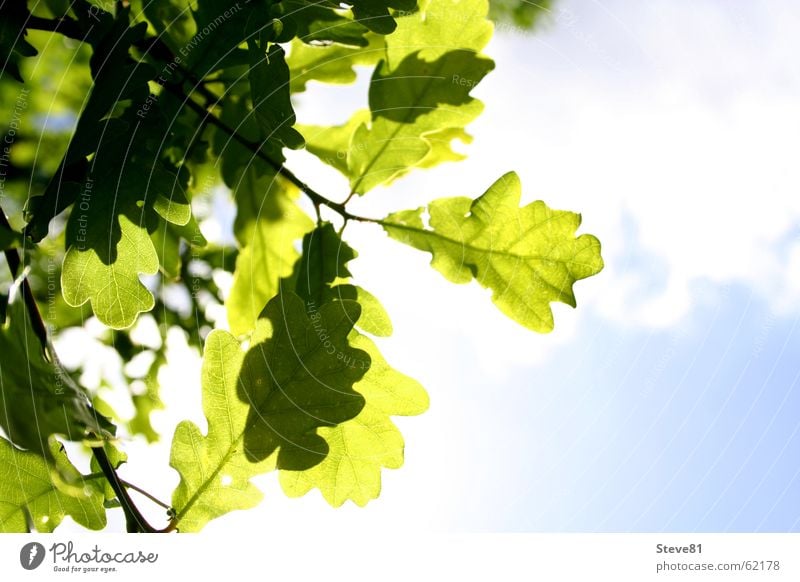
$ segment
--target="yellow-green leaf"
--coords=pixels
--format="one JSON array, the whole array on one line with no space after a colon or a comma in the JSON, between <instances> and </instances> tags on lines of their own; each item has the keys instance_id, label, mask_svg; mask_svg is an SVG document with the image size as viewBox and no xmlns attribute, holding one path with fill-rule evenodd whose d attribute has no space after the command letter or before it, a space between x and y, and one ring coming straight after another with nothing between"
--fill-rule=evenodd
<instances>
[{"instance_id":1,"label":"yellow-green leaf","mask_svg":"<svg viewBox=\"0 0 800 582\"><path fill-rule=\"evenodd\" d=\"M321 428L319 432L329 445L330 451L321 463L304 471L280 471L280 482L287 495L294 497L303 495L316 487L331 505L338 507L349 499L361 507L379 496L381 489L381 468L397 469L403 465L404 441L401 433L391 420L390 416L408 416L422 414L428 408L428 395L419 383L393 369L383 358L374 343L365 336L353 331L350 338L351 344L369 354L372 363L357 359L349 363L355 368L366 367L366 374L354 387L364 397L366 404L358 416L335 427Z\"/></svg>"},{"instance_id":2,"label":"yellow-green leaf","mask_svg":"<svg viewBox=\"0 0 800 582\"><path fill-rule=\"evenodd\" d=\"M50 533L60 524L65 516L70 516L80 525L93 530L99 530L106 526L106 514L104 506L103 484L105 477L98 475L84 478L70 462L60 444L52 437L48 445L51 461L34 452L20 450L0 436L0 465L3 469L3 477L0 481L0 533L19 533L31 531L31 525L37 532Z\"/></svg>"},{"instance_id":3,"label":"yellow-green leaf","mask_svg":"<svg viewBox=\"0 0 800 582\"><path fill-rule=\"evenodd\" d=\"M198 531L210 520L230 511L252 507L260 501L261 493L249 482L252 477L275 467L292 470L303 470L322 462L329 447L317 432L320 427L332 426L355 417L363 407L364 399L352 387L364 375L364 370L348 366L347 361L371 361L368 354L351 346L347 338L360 314L359 306L351 301L324 305L309 318L302 300L294 294L282 292L270 301L259 320L246 353L232 335L223 331L212 332L207 339L203 368L203 407L208 423L208 432L204 436L196 425L185 420L176 428L170 462L182 477L172 499L181 531Z\"/></svg>"},{"instance_id":4,"label":"yellow-green leaf","mask_svg":"<svg viewBox=\"0 0 800 582\"><path fill-rule=\"evenodd\" d=\"M290 274L299 255L294 243L313 227L313 222L297 205L296 200L299 194L295 188L282 183L274 176L255 177L252 170L248 170L242 180L254 180L251 185L240 188L238 192L239 199L236 234L242 247L237 257L232 287L226 305L230 329L237 336L253 331L259 314L267 302L278 293L279 279ZM263 196L255 198L259 193Z\"/></svg>"},{"instance_id":5,"label":"yellow-green leaf","mask_svg":"<svg viewBox=\"0 0 800 582\"><path fill-rule=\"evenodd\" d=\"M452 282L465 283L475 280L493 291L492 300L501 311L527 328L540 332L550 332L554 325L550 302L559 301L574 307L577 303L572 288L575 281L597 274L603 267L599 241L593 235L574 236L582 218L574 212L552 210L543 202L537 201L520 208L521 184L516 174L512 172L500 178L481 196L474 201L465 197L439 199L428 205L429 223L425 224L422 208L394 213L381 222L390 237L432 254L431 265Z\"/></svg>"}]
</instances>

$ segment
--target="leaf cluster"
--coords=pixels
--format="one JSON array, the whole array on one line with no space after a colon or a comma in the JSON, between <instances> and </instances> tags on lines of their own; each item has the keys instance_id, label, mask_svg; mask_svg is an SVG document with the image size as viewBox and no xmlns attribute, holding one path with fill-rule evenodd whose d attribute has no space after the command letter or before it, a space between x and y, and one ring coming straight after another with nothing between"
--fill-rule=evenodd
<instances>
[{"instance_id":1,"label":"leaf cluster","mask_svg":"<svg viewBox=\"0 0 800 582\"><path fill-rule=\"evenodd\" d=\"M431 255L431 265L452 283L478 283L489 289L500 312L537 333L553 330L552 301L576 306L573 284L602 270L599 241L591 235L577 233L581 216L536 202L521 205L521 182L514 172L505 173L482 193L434 198L425 208L398 210L383 217L355 214L350 201L388 189L405 175L465 158L454 142L470 143L468 128L485 106L473 93L496 64L483 52L493 33L487 0L354 0L347 4L301 0L217 0L97 3L9 0L0 7L0 95L13 120L13 137L0 157L8 190L0 233L9 273L3 281L0 376L0 458L12 478L0 485L0 531L50 531L67 515L93 530L105 526L105 508L121 506L130 531L195 531L230 511L254 507L262 497L252 477L274 470L286 495L301 496L316 488L333 507L350 501L362 506L379 496L383 470L402 466L405 442L392 417L418 415L428 408L428 395L418 382L391 367L379 350L380 339L392 335L391 318L378 299L354 280L349 264L359 255L346 241L346 226L357 221L380 228L393 239ZM127 438L160 439L150 416L162 407L158 373L168 363L167 336L177 327L202 355L203 424L187 419L176 426L169 462L181 478L170 500L164 530L150 526L127 493L133 486L118 477ZM133 416L123 416L100 392L81 387L81 367L68 369L60 363L50 338L78 326L104 329L96 341L126 363L145 361L144 371L122 373ZM313 98L316 84L351 84L367 68L370 79L365 108L355 111L341 125L319 126L298 122L295 105ZM286 150L302 150L338 171L347 187L317 191L288 167ZM68 460L60 441L79 442L94 455L91 473L82 475ZM213 230L226 203L235 210L230 231L221 236ZM141 328L155 321L150 340L142 340Z\"/></svg>"}]
</instances>

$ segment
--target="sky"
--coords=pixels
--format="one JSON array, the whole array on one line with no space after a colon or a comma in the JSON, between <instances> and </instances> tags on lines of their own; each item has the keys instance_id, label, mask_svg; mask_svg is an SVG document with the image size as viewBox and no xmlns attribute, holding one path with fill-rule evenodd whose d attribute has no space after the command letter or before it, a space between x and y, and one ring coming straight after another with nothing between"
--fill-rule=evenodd
<instances>
[{"instance_id":1,"label":"sky","mask_svg":"<svg viewBox=\"0 0 800 582\"><path fill-rule=\"evenodd\" d=\"M582 230L601 239L606 267L600 275L576 284L577 309L555 305L556 330L537 336L504 317L478 285L454 286L428 266L429 256L391 241L375 225L349 225L345 237L361 254L351 265L356 281L378 296L393 318L395 334L379 344L390 364L421 381L431 395L431 409L422 416L397 420L406 438L406 464L401 470L384 472L383 495L366 507L329 508L316 491L292 501L281 493L273 474L258 478L266 499L256 510L231 514L210 524L206 531L222 533L234 527L341 532L354 531L800 531L800 326L800 165L796 161L800 137L800 6L793 2L697 1L691 3L558 0L551 16L534 35L501 29L487 50L498 66L474 92L487 107L470 129L475 138L466 161L416 173L353 204L356 211L376 217L449 195L479 196L498 176L515 169L522 179L524 199L582 213ZM201 425L198 359L174 333L170 338L172 366L162 372L163 397L173 413L157 413L154 423L170 436L178 419L193 418ZM352 87L312 86L296 103L301 123L344 122L344 111L366 103L366 77ZM169 437L153 450L132 441L123 476L168 498L178 476L167 466ZM297 153L288 164L311 183L346 193L346 183L332 171Z\"/></svg>"}]
</instances>

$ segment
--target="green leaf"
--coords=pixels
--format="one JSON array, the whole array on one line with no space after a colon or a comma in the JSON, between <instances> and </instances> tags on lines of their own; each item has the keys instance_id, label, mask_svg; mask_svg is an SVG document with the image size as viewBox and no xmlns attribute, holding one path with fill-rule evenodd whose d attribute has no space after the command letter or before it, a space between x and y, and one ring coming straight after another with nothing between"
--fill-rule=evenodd
<instances>
[{"instance_id":1,"label":"green leaf","mask_svg":"<svg viewBox=\"0 0 800 582\"><path fill-rule=\"evenodd\" d=\"M91 408L86 395L52 357L53 351L49 345L47 354L35 333L23 301L19 298L6 305L4 322L0 328L0 413L0 424L9 439L18 446L46 456L49 451L47 442L50 435L60 434L71 440L81 440L87 436L87 431L106 434L107 421ZM0 296L0 302L5 303L7 298Z\"/></svg>"},{"instance_id":2,"label":"green leaf","mask_svg":"<svg viewBox=\"0 0 800 582\"><path fill-rule=\"evenodd\" d=\"M51 461L33 452L19 450L0 436L0 464L3 468L4 476L0 483L0 533L29 532L31 524L39 533L52 533L67 514L79 524L93 530L100 530L106 526L106 514L103 502L102 475L83 477L69 461L60 444L54 438L49 441L48 450Z\"/></svg>"},{"instance_id":3,"label":"green leaf","mask_svg":"<svg viewBox=\"0 0 800 582\"><path fill-rule=\"evenodd\" d=\"M394 32L397 27L397 23L394 18L390 13L389 9L394 9L404 13L413 10L417 4L416 0L352 0L351 4L354 18L372 31L384 35L388 35Z\"/></svg>"},{"instance_id":4,"label":"green leaf","mask_svg":"<svg viewBox=\"0 0 800 582\"><path fill-rule=\"evenodd\" d=\"M320 462L328 452L327 443L316 433L320 427L335 425L356 416L364 406L363 398L352 388L365 372L347 366L344 359L369 361L369 355L350 346L347 337L360 313L358 305L352 302L325 305L310 319L301 299L292 293L280 293L267 304L245 353L232 335L223 331L213 331L206 340L203 368L203 408L209 425L206 436L192 422L184 421L176 428L170 463L180 473L181 481L173 496L180 531L198 531L210 520L230 511L252 507L260 501L261 494L250 482L250 478L275 467L296 470L304 469Z\"/></svg>"},{"instance_id":5,"label":"green leaf","mask_svg":"<svg viewBox=\"0 0 800 582\"><path fill-rule=\"evenodd\" d=\"M365 407L357 417L333 427L319 429L331 450L320 464L303 471L282 471L280 479L286 494L300 497L313 488L319 488L330 504L340 507L348 498L362 506L379 495L381 484L381 467L398 468L403 463L403 437L389 418L394 415L413 415L422 413L428 406L428 396L417 382L391 368L371 341L354 329L349 336L350 343L368 354L369 360L342 357L347 366L366 371L364 376L354 387L365 399ZM307 311L313 315L320 305L347 305L346 299L357 298L362 305L362 312L355 326L375 335L390 335L392 330L388 316L378 301L369 293L348 283L350 273L346 264L356 257L356 252L341 240L331 224L323 224L304 238L302 256L292 276L283 283L304 299Z\"/></svg>"},{"instance_id":6,"label":"green leaf","mask_svg":"<svg viewBox=\"0 0 800 582\"><path fill-rule=\"evenodd\" d=\"M500 178L481 196L474 201L464 197L439 199L428 205L429 225L423 221L424 208L394 213L381 222L388 234L399 241L432 254L431 265L453 283L467 283L474 279L493 291L492 300L501 311L522 325L537 332L550 332L554 325L550 302L559 301L575 307L576 301L572 288L575 281L597 274L603 267L599 241L591 235L574 236L581 220L580 215L572 212L552 210L539 200L519 209L521 186L518 176L513 171Z\"/></svg>"},{"instance_id":7,"label":"green leaf","mask_svg":"<svg viewBox=\"0 0 800 582\"><path fill-rule=\"evenodd\" d=\"M390 70L385 62L377 67L370 88L371 126L364 124L357 129L351 141L348 162L352 190L362 194L381 184L389 183L425 161L426 168L431 165L430 153L433 147L428 135L439 137L443 131L462 128L477 117L484 106L468 94L494 66L492 60L476 55L473 51L453 50L432 62L422 61L416 53L408 56L395 69Z\"/></svg>"},{"instance_id":8,"label":"green leaf","mask_svg":"<svg viewBox=\"0 0 800 582\"><path fill-rule=\"evenodd\" d=\"M291 37L295 36L306 43L328 44L333 43L352 46L364 46L368 44L367 36L369 31L383 35L391 34L397 27L396 21L389 9L394 9L404 12L414 10L417 0L354 0L349 3L350 13L344 12L342 3L330 0L284 0L278 5L280 17Z\"/></svg>"},{"instance_id":9,"label":"green leaf","mask_svg":"<svg viewBox=\"0 0 800 582\"><path fill-rule=\"evenodd\" d=\"M197 79L201 79L216 71L248 64L248 51L238 48L245 40L245 31L262 30L269 21L269 9L263 0L252 0L248 2L232 3L228 0L198 0L196 10L193 14L195 22L195 35L179 49L179 55Z\"/></svg>"},{"instance_id":10,"label":"green leaf","mask_svg":"<svg viewBox=\"0 0 800 582\"><path fill-rule=\"evenodd\" d=\"M423 11L398 18L398 29L385 39L386 49L382 59L375 69L369 91L370 116L359 112L343 126L328 129L312 127L300 129L310 141L309 151L347 175L353 192L363 194L380 185L388 184L414 168L429 168L439 163L463 159L451 147L452 140L471 141L463 129L481 113L483 105L469 94L494 66L493 61L479 53L491 37L492 27L485 17L487 8L485 0L442 0L433 3Z\"/></svg>"},{"instance_id":11,"label":"green leaf","mask_svg":"<svg viewBox=\"0 0 800 582\"><path fill-rule=\"evenodd\" d=\"M426 156L414 167L419 168L430 168L441 163L450 161L454 162L464 160L466 156L452 150L452 142L457 140L463 143L468 144L472 142L472 136L468 134L461 128L447 128L440 131L425 135L425 140L429 143L430 149Z\"/></svg>"},{"instance_id":12,"label":"green leaf","mask_svg":"<svg viewBox=\"0 0 800 582\"><path fill-rule=\"evenodd\" d=\"M67 252L64 259L62 275L62 292L67 303L76 307L90 301L95 315L109 327L120 329L132 326L139 313L153 309L155 299L139 279L139 274L155 274L159 267L158 254L148 231L159 217L178 225L190 224L191 210L181 178L152 155L161 139L157 121L149 117L141 121L116 120L108 138L93 160L93 166L67 224Z\"/></svg>"},{"instance_id":13,"label":"green leaf","mask_svg":"<svg viewBox=\"0 0 800 582\"><path fill-rule=\"evenodd\" d=\"M361 315L356 324L359 329L377 336L389 336L392 332L392 324L388 314L378 300L371 293L360 287L348 283L351 274L346 264L357 257L357 252L341 239L330 223L324 223L308 234L303 239L301 259L296 263L291 277L283 285L298 294L304 301L308 312L312 313L325 303L333 301L356 301L361 307Z\"/></svg>"},{"instance_id":14,"label":"green leaf","mask_svg":"<svg viewBox=\"0 0 800 582\"><path fill-rule=\"evenodd\" d=\"M0 75L9 75L21 83L24 82L19 70L19 61L24 57L31 57L37 54L37 50L24 39L27 34L26 24L30 14L27 8L25 0L5 0L0 7Z\"/></svg>"},{"instance_id":15,"label":"green leaf","mask_svg":"<svg viewBox=\"0 0 800 582\"><path fill-rule=\"evenodd\" d=\"M335 168L345 175L349 175L349 163L348 159L351 139L354 133L360 126L369 120L370 116L369 111L365 109L357 112L344 124L337 126L329 126L299 125L298 128L305 138L306 150L317 157L325 163Z\"/></svg>"},{"instance_id":16,"label":"green leaf","mask_svg":"<svg viewBox=\"0 0 800 582\"><path fill-rule=\"evenodd\" d=\"M280 278L289 275L298 256L294 243L313 228L313 221L297 206L298 191L278 177L273 167L221 132L214 135L214 149L221 158L221 172L224 182L233 192L237 208L233 231L241 248L237 257L233 283L226 305L230 330L238 336L252 331L259 314L268 300L276 295ZM252 142L260 135L260 130L243 99L227 99L223 106L222 119ZM283 161L280 150L270 149L268 143L266 148L278 163Z\"/></svg>"},{"instance_id":17,"label":"green leaf","mask_svg":"<svg viewBox=\"0 0 800 582\"><path fill-rule=\"evenodd\" d=\"M368 41L365 37L368 33L368 28L362 24L354 20L352 14L344 13L339 6L332 2L309 0L284 0L278 4L281 19L290 37L296 37L306 43L318 43L328 45L335 43L342 45L361 47L366 45Z\"/></svg>"},{"instance_id":18,"label":"green leaf","mask_svg":"<svg viewBox=\"0 0 800 582\"><path fill-rule=\"evenodd\" d=\"M361 506L378 497L381 489L381 468L397 469L403 464L404 443L402 435L389 417L398 415L407 416L420 414L428 408L428 395L419 383L395 370L383 359L374 343L355 331L350 337L351 344L367 353L371 361L355 360L348 362L353 367L366 369L365 375L354 387L364 398L366 403L362 411L353 419L334 427L321 428L319 432L329 445L329 453L321 463L304 471L280 471L280 482L285 492L292 497L300 496L317 487L332 506L339 507L348 499Z\"/></svg>"},{"instance_id":19,"label":"green leaf","mask_svg":"<svg viewBox=\"0 0 800 582\"><path fill-rule=\"evenodd\" d=\"M452 50L469 50L479 53L487 44L493 35L493 25L487 18L488 0L429 0L424 8L417 12L407 14L397 20L398 24L397 30L387 38L387 64L391 70L395 69L410 55L417 53L420 59L430 62L436 61Z\"/></svg>"},{"instance_id":20,"label":"green leaf","mask_svg":"<svg viewBox=\"0 0 800 582\"><path fill-rule=\"evenodd\" d=\"M81 193L87 170L87 157L97 151L117 128L112 121L121 108L130 102L134 112L149 96L148 81L156 76L155 70L145 63L135 62L130 58L129 50L132 45L143 38L147 27L145 22L129 28L129 9L124 8L119 11L116 20L107 12L96 8L91 14L86 10L77 10L93 50L90 66L94 82L66 152L43 195L30 197L26 210L29 222L25 232L38 241L47 235L49 222L74 202Z\"/></svg>"},{"instance_id":21,"label":"green leaf","mask_svg":"<svg viewBox=\"0 0 800 582\"><path fill-rule=\"evenodd\" d=\"M323 46L306 44L298 40L292 41L290 52L287 61L290 71L290 85L292 94L305 91L308 83L313 80L326 83L347 84L355 82L357 76L355 66L375 65L384 55L385 45L384 36L369 34L365 37L368 42L367 46L351 47L334 44Z\"/></svg>"},{"instance_id":22,"label":"green leaf","mask_svg":"<svg viewBox=\"0 0 800 582\"><path fill-rule=\"evenodd\" d=\"M273 176L265 176L255 179L248 195L240 190L237 196L239 200L235 231L241 247L236 263L232 287L226 305L230 329L236 335L242 335L254 329L256 320L266 302L277 294L280 279L290 274L298 256L294 243L313 227L313 222L296 204L298 193L294 188L285 185ZM254 178L248 171L247 179Z\"/></svg>"},{"instance_id":23,"label":"green leaf","mask_svg":"<svg viewBox=\"0 0 800 582\"><path fill-rule=\"evenodd\" d=\"M283 48L273 43L265 53L254 40L248 43L250 59L249 78L254 112L263 136L267 139L295 150L303 146L303 137L293 128L295 116L290 99L289 76L289 69L285 61Z\"/></svg>"}]
</instances>

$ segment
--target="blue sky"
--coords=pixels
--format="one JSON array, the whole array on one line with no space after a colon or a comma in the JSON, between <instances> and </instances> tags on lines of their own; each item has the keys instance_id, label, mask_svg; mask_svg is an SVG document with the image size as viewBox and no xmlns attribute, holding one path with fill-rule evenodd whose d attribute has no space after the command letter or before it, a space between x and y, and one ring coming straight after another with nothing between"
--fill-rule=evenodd
<instances>
[{"instance_id":1,"label":"blue sky","mask_svg":"<svg viewBox=\"0 0 800 582\"><path fill-rule=\"evenodd\" d=\"M578 310L556 305L556 332L538 337L501 316L479 286L453 286L427 265L428 256L388 240L374 225L350 225L345 235L362 254L351 266L357 281L381 299L395 321L395 335L379 344L392 365L422 381L432 395L429 413L397 422L406 436L406 467L385 473L383 496L365 508L330 509L315 491L301 500L286 500L270 475L262 479L267 499L256 511L233 514L208 527L210 532L267 525L278 530L364 531L800 531L800 384L798 380L800 293L800 92L799 39L800 7L789 1L608 2L560 0L549 23L533 37L505 30L489 46L498 68L476 90L487 109L470 129L475 137L467 161L414 174L357 202L359 212L376 216L448 195L477 196L499 176L514 168L522 178L525 200L544 199L550 206L582 212L583 228L603 241L605 272L576 286ZM164 399L179 411L157 416L156 423L169 436L180 418L198 417L196 357L175 337L171 369L163 373ZM366 78L351 88L314 86L298 101L298 117L305 123L341 122L346 116L338 104L366 104ZM124 476L167 497L177 478L167 466L169 441L153 450L131 442ZM298 154L288 159L294 170L327 192L347 189L336 173Z\"/></svg>"}]
</instances>

